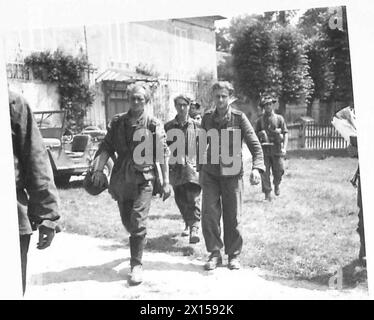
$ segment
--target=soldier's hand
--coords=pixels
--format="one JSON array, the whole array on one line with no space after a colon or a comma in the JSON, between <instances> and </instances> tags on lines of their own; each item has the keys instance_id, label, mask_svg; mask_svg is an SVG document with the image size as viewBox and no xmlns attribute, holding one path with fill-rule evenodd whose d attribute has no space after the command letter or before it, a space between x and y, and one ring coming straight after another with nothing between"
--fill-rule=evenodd
<instances>
[{"instance_id":1,"label":"soldier's hand","mask_svg":"<svg viewBox=\"0 0 374 320\"><path fill-rule=\"evenodd\" d=\"M94 171L92 175L92 181L94 186L97 187L102 187L105 183L105 174L101 171Z\"/></svg>"},{"instance_id":2,"label":"soldier's hand","mask_svg":"<svg viewBox=\"0 0 374 320\"><path fill-rule=\"evenodd\" d=\"M163 201L164 201L170 197L171 193L171 188L169 183L165 183L163 186Z\"/></svg>"},{"instance_id":3,"label":"soldier's hand","mask_svg":"<svg viewBox=\"0 0 374 320\"><path fill-rule=\"evenodd\" d=\"M260 182L261 181L261 177L259 171L257 169L253 169L250 175L250 181L251 185L258 185Z\"/></svg>"},{"instance_id":4,"label":"soldier's hand","mask_svg":"<svg viewBox=\"0 0 374 320\"><path fill-rule=\"evenodd\" d=\"M37 249L44 249L50 246L51 243L55 235L55 229L49 228L43 225L42 225L38 227L39 231L39 241L37 244Z\"/></svg>"},{"instance_id":5,"label":"soldier's hand","mask_svg":"<svg viewBox=\"0 0 374 320\"><path fill-rule=\"evenodd\" d=\"M281 155L284 156L285 156L287 151L285 150L287 149L283 148L281 150Z\"/></svg>"}]
</instances>

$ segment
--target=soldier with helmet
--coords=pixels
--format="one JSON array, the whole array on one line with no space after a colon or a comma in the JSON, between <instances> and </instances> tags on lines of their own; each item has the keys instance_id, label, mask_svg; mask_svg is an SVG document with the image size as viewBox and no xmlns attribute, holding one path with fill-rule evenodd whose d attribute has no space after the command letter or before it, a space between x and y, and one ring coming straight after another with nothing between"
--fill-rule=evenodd
<instances>
[{"instance_id":1,"label":"soldier with helmet","mask_svg":"<svg viewBox=\"0 0 374 320\"><path fill-rule=\"evenodd\" d=\"M262 190L265 195L265 200L272 201L271 191L272 193L271 177L271 171L273 176L274 192L276 196L280 196L280 186L284 172L284 155L285 157L288 141L288 132L285 120L282 116L274 112L274 107L277 101L271 95L266 95L261 98L260 106L263 110L263 112L256 122L255 130L263 148L264 159L266 170L262 175Z\"/></svg>"}]
</instances>

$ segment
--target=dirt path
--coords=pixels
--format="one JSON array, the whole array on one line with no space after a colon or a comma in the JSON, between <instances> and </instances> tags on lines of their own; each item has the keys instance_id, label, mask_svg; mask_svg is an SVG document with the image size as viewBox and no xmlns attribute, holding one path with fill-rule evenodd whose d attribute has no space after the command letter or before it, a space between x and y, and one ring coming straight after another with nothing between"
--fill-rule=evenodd
<instances>
[{"instance_id":1,"label":"dirt path","mask_svg":"<svg viewBox=\"0 0 374 320\"><path fill-rule=\"evenodd\" d=\"M341 291L335 290L311 290L300 288L294 288L263 279L255 269L244 269L236 271L231 271L224 267L208 272L203 270L203 261L193 260L187 257L171 256L166 254L145 252L144 261L144 283L136 287L130 287L127 282L127 277L129 261L129 250L122 248L121 244L112 241L65 233L60 233L55 239L53 245L48 250L40 251L35 249L37 235L33 236L29 254L28 289L25 298L30 299L368 299L367 293L359 289Z\"/></svg>"}]
</instances>

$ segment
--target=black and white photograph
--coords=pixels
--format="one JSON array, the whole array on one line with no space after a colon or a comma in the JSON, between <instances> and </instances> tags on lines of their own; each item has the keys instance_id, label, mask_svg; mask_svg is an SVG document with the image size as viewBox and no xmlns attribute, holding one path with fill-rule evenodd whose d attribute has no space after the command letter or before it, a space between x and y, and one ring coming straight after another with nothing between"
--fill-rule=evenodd
<instances>
[{"instance_id":1,"label":"black and white photograph","mask_svg":"<svg viewBox=\"0 0 374 320\"><path fill-rule=\"evenodd\" d=\"M370 153L371 134L360 130L371 121L359 96L360 58L350 17L362 12L346 3L321 1L321 5L274 5L260 9L243 4L232 10L221 9L219 0L213 10L172 10L166 15L141 14L141 8L133 15L119 12L125 7L117 1L74 2L57 0L63 16L73 15L71 21L53 23L52 13L58 16L57 10L47 1L22 1L20 19L9 24L1 32L0 72L5 84L1 86L3 110L2 136L9 148L9 157L0 161L9 178L3 187L9 194L7 208L9 244L2 258L14 262L13 267L4 265L4 273L13 270L7 281L15 283L11 290L0 294L1 299L48 300L317 300L369 300L370 256L366 251L370 194L369 174L362 185L361 178L371 168L370 157L361 157ZM141 315L155 315L162 311L170 317L178 310L145 306L137 311ZM103 7L103 19L88 18L90 10L98 18ZM78 11L87 10L80 20Z\"/></svg>"}]
</instances>

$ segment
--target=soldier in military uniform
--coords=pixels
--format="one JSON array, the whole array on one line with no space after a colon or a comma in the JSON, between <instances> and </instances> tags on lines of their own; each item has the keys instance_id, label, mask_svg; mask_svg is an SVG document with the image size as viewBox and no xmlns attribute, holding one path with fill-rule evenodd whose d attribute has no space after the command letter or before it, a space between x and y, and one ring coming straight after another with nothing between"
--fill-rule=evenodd
<instances>
[{"instance_id":1,"label":"soldier in military uniform","mask_svg":"<svg viewBox=\"0 0 374 320\"><path fill-rule=\"evenodd\" d=\"M242 140L246 143L253 157L252 169L250 177L251 184L258 184L260 180L260 173L264 170L263 155L260 143L248 119L242 112L232 108L230 102L233 92L233 86L228 82L218 82L212 86L214 108L203 115L201 129L207 131L216 131L220 141L219 145L215 146L210 138L207 150L207 160L205 164L201 162L201 157L199 153L199 166L202 189L202 228L207 250L210 254L209 258L205 266L205 270L212 270L222 263L221 249L224 247L225 252L228 256L228 268L233 269L240 269L240 257L243 242L240 229L240 219L242 208L243 176L242 151ZM240 165L238 169L233 171L223 160L222 155L229 150L233 150L236 143L239 147L239 154L235 155ZM240 139L236 142L233 137L227 146L221 145L224 132L229 133L234 130L238 130ZM219 162L214 159L212 151L218 146ZM224 238L222 244L220 222L223 215ZM202 142L199 135L199 145Z\"/></svg>"},{"instance_id":2,"label":"soldier in military uniform","mask_svg":"<svg viewBox=\"0 0 374 320\"><path fill-rule=\"evenodd\" d=\"M25 99L19 95L9 91L9 105L12 136L15 176L19 227L21 259L22 281L23 293L26 289L27 258L31 236L34 230L39 230L39 241L37 245L37 249L44 249L50 246L54 237L56 232L60 230L57 223L60 217L58 211L59 196L54 182L53 173L49 158L41 135L31 109Z\"/></svg>"},{"instance_id":3,"label":"soldier in military uniform","mask_svg":"<svg viewBox=\"0 0 374 320\"><path fill-rule=\"evenodd\" d=\"M199 124L189 116L189 111L191 102L190 98L184 95L175 96L174 102L177 113L175 118L165 124L165 130L168 135L173 133L175 129L179 130L183 132L185 145L184 152L179 162L173 164L169 163L170 177L170 182L173 187L175 200L184 220L186 228L182 235L188 235L187 231L189 231L189 242L193 244L200 241L198 233L200 222L200 196L201 188L199 182L199 175L196 170L196 148L188 148L188 144L196 144L196 135ZM174 141L168 140L169 145ZM176 154L174 159L178 159ZM189 154L191 152L194 154Z\"/></svg>"},{"instance_id":4,"label":"soldier in military uniform","mask_svg":"<svg viewBox=\"0 0 374 320\"><path fill-rule=\"evenodd\" d=\"M161 167L163 179L162 192L165 199L170 196L171 191L169 183L168 162L168 150L164 128L158 120L147 114L144 107L150 100L149 88L137 84L129 86L128 91L130 103L130 110L126 113L118 114L112 119L105 137L98 152L99 156L92 178L94 185L98 186L105 184L106 178L103 172L104 167L110 156L115 158L109 185L109 191L113 198L117 201L123 225L130 234L129 238L131 259L130 260L131 272L129 281L132 286L142 283L142 258L147 234L146 222L150 207L155 179L155 163L139 163L134 157L135 149L141 142L134 138L136 133L142 131L151 133L153 142L161 144L163 157Z\"/></svg>"},{"instance_id":5,"label":"soldier in military uniform","mask_svg":"<svg viewBox=\"0 0 374 320\"><path fill-rule=\"evenodd\" d=\"M270 96L265 96L261 99L260 106L264 111L262 115L258 118L255 128L263 149L266 170L262 176L262 190L265 195L265 200L271 201L272 199L271 193L272 189L270 178L272 172L273 176L274 192L276 196L280 196L280 186L283 174L284 174L284 155L285 157L288 141L288 130L284 118L280 115L274 113L274 106L277 101Z\"/></svg>"},{"instance_id":6,"label":"soldier in military uniform","mask_svg":"<svg viewBox=\"0 0 374 320\"><path fill-rule=\"evenodd\" d=\"M354 187L357 187L357 205L359 209L358 216L358 224L356 230L359 236L360 242L360 246L359 253L358 257L360 262L363 266L366 266L366 248L364 230L364 219L363 214L362 195L361 186L360 171L358 167L354 176L351 181ZM357 137L351 137L350 145L348 147L348 153L351 157L358 158Z\"/></svg>"},{"instance_id":7,"label":"soldier in military uniform","mask_svg":"<svg viewBox=\"0 0 374 320\"><path fill-rule=\"evenodd\" d=\"M202 118L201 113L202 113L201 106L198 102L193 100L190 104L189 115L192 119L196 120L200 125L201 123Z\"/></svg>"}]
</instances>

